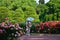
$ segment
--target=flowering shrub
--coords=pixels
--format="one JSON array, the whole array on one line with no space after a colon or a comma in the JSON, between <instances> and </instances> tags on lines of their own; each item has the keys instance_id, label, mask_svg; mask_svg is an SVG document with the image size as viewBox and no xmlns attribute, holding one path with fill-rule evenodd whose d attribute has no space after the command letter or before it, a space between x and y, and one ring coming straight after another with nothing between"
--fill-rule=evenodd
<instances>
[{"instance_id":1,"label":"flowering shrub","mask_svg":"<svg viewBox=\"0 0 60 40\"><path fill-rule=\"evenodd\" d=\"M60 21L50 21L46 22L41 22L37 25L36 23L36 30L40 31L41 32L52 33L60 33ZM37 30L37 28L38 28L38 29Z\"/></svg>"},{"instance_id":2,"label":"flowering shrub","mask_svg":"<svg viewBox=\"0 0 60 40\"><path fill-rule=\"evenodd\" d=\"M19 24L17 23L16 22L13 26L13 24L9 22L10 23L3 22L1 23L0 24L0 39L4 40L5 36L7 38L8 37L19 37L23 34L22 29L24 28L19 27ZM6 40L7 40L8 39L6 39Z\"/></svg>"}]
</instances>

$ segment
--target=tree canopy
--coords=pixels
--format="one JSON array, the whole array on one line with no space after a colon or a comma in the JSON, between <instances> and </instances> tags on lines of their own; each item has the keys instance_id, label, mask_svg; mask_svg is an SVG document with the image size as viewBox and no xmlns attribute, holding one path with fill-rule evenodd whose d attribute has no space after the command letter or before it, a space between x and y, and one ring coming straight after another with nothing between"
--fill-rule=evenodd
<instances>
[{"instance_id":1,"label":"tree canopy","mask_svg":"<svg viewBox=\"0 0 60 40\"><path fill-rule=\"evenodd\" d=\"M26 0L0 0L0 18L1 22L3 18L4 19L6 17L8 17L11 22L16 22L16 21L20 23L24 23L28 17L33 17L34 18L34 22L45 21L59 20L60 22L60 0L51 0L47 3L45 5L44 0L39 0L40 4L37 4L35 0L28 0L30 1Z\"/></svg>"},{"instance_id":2,"label":"tree canopy","mask_svg":"<svg viewBox=\"0 0 60 40\"><path fill-rule=\"evenodd\" d=\"M39 4L37 10L37 14L38 12L40 16L39 17L40 20L43 21L49 21L56 20L60 20L60 0L50 0L48 3L44 4Z\"/></svg>"},{"instance_id":3,"label":"tree canopy","mask_svg":"<svg viewBox=\"0 0 60 40\"><path fill-rule=\"evenodd\" d=\"M38 16L36 13L36 10L37 4L35 0L28 0L30 1L26 0L0 0L0 18L3 19L6 17L8 17L11 22L16 22L14 21L21 22L19 23L25 22L28 17L33 17L35 20L35 22L39 21Z\"/></svg>"}]
</instances>

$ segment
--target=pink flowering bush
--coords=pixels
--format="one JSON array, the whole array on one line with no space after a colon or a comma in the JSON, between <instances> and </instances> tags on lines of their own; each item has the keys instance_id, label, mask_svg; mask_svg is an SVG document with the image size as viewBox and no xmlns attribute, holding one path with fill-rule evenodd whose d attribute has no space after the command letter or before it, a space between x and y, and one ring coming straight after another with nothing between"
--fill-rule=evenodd
<instances>
[{"instance_id":1,"label":"pink flowering bush","mask_svg":"<svg viewBox=\"0 0 60 40\"><path fill-rule=\"evenodd\" d=\"M36 30L37 30L41 33L60 33L60 21L49 21L47 22L41 22L38 24L36 24Z\"/></svg>"},{"instance_id":2,"label":"pink flowering bush","mask_svg":"<svg viewBox=\"0 0 60 40\"><path fill-rule=\"evenodd\" d=\"M24 29L18 26L20 25L17 23L13 24L9 22L10 23L3 22L1 23L0 24L0 40L7 40L8 37L19 37L23 34L22 30Z\"/></svg>"}]
</instances>

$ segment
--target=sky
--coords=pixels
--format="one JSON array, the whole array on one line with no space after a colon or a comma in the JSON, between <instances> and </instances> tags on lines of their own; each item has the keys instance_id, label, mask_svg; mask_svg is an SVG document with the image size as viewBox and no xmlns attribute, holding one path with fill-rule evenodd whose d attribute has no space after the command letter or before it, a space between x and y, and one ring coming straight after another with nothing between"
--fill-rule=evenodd
<instances>
[{"instance_id":1,"label":"sky","mask_svg":"<svg viewBox=\"0 0 60 40\"><path fill-rule=\"evenodd\" d=\"M45 4L46 3L50 0L45 0ZM36 0L37 4L39 0Z\"/></svg>"}]
</instances>

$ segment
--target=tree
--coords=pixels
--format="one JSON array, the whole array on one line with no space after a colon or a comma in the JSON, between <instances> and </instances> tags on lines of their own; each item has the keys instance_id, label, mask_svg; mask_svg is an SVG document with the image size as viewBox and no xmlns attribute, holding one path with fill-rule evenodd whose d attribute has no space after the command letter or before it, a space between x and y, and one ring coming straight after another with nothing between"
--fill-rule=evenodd
<instances>
[{"instance_id":1,"label":"tree","mask_svg":"<svg viewBox=\"0 0 60 40\"><path fill-rule=\"evenodd\" d=\"M44 4L44 0L39 0L39 4Z\"/></svg>"},{"instance_id":2,"label":"tree","mask_svg":"<svg viewBox=\"0 0 60 40\"><path fill-rule=\"evenodd\" d=\"M44 4L39 4L37 10L37 14L38 12L40 16L39 17L41 18L39 18L42 22L43 19L44 21L46 17L49 16L51 16L46 19L47 20L59 20L60 16L59 18L60 13L59 15L60 11L60 1L58 0L50 0L48 3ZM41 19L42 19L42 20L41 20Z\"/></svg>"},{"instance_id":3,"label":"tree","mask_svg":"<svg viewBox=\"0 0 60 40\"><path fill-rule=\"evenodd\" d=\"M60 1L58 0L49 0L51 1L46 4L49 8L48 14L49 12L49 14L53 14L54 16L53 15L54 19L53 17L54 20L58 20L59 16L58 17L59 14L58 13L60 12L60 8L59 4L60 6ZM55 14L56 14L56 15L55 16Z\"/></svg>"},{"instance_id":4,"label":"tree","mask_svg":"<svg viewBox=\"0 0 60 40\"><path fill-rule=\"evenodd\" d=\"M9 11L7 8L2 6L1 8L0 6L0 23L2 20L3 22L5 18L8 17Z\"/></svg>"},{"instance_id":5,"label":"tree","mask_svg":"<svg viewBox=\"0 0 60 40\"><path fill-rule=\"evenodd\" d=\"M26 8L26 11L24 11L25 15L24 13L25 16L24 16L26 20L28 17L33 17L34 18L34 22L38 22L39 20L37 13L36 15L36 10L32 7L28 6L24 8Z\"/></svg>"},{"instance_id":6,"label":"tree","mask_svg":"<svg viewBox=\"0 0 60 40\"><path fill-rule=\"evenodd\" d=\"M45 21L45 18L44 18L48 11L48 6L47 6L44 4L39 4L41 5L37 8L38 14L39 12L39 17L40 21ZM40 8L39 9L39 7L40 7Z\"/></svg>"},{"instance_id":7,"label":"tree","mask_svg":"<svg viewBox=\"0 0 60 40\"><path fill-rule=\"evenodd\" d=\"M0 18L4 17L4 19L7 14L7 18L8 17L11 22L15 22L16 21L21 23L26 21L26 18L30 16L34 17L36 20L37 18L36 23L38 20L38 15L36 13L36 8L37 4L35 0L28 0L30 1L26 0L17 0L19 1L15 0L0 0L0 7L2 7L2 6L8 9L3 9L4 11L3 15L4 14L6 14L5 17L4 15ZM6 10L8 12L8 16L7 13L5 13ZM31 9L30 10L30 8L31 8ZM2 15L2 14L1 13L1 15Z\"/></svg>"}]
</instances>

